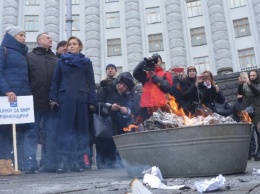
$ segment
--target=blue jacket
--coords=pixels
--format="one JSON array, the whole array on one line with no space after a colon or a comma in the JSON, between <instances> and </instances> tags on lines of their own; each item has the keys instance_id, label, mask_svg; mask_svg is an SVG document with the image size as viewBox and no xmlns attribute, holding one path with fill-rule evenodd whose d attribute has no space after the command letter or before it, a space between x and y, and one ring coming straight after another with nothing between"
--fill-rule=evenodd
<instances>
[{"instance_id":1,"label":"blue jacket","mask_svg":"<svg viewBox=\"0 0 260 194\"><path fill-rule=\"evenodd\" d=\"M31 95L31 92L29 84L28 72L28 68L26 59L26 55L28 51L28 47L24 44L17 41L14 37L7 33L4 36L2 43L0 47L0 96L5 96L5 93L9 92L13 92L17 95L20 96ZM5 48L3 47L6 47L6 55L5 52Z\"/></svg>"}]
</instances>

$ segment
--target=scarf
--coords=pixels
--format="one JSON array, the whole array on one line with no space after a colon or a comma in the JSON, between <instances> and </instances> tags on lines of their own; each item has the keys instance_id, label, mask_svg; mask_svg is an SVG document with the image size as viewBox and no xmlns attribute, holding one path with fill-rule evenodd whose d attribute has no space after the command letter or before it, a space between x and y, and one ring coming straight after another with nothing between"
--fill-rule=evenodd
<instances>
[{"instance_id":1,"label":"scarf","mask_svg":"<svg viewBox=\"0 0 260 194\"><path fill-rule=\"evenodd\" d=\"M73 66L79 67L83 67L90 59L86 57L81 53L77 54L73 54L69 52L67 53L62 54L61 59L65 61L66 64Z\"/></svg>"}]
</instances>

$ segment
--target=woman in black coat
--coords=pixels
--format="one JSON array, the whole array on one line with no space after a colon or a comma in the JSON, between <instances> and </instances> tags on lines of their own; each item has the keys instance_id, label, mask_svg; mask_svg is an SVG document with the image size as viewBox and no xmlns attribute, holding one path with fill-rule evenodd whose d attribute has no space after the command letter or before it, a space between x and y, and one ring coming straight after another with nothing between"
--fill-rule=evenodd
<instances>
[{"instance_id":1,"label":"woman in black coat","mask_svg":"<svg viewBox=\"0 0 260 194\"><path fill-rule=\"evenodd\" d=\"M81 40L73 36L68 39L67 44L68 53L64 53L59 60L54 73L50 93L50 98L52 106L58 108L59 125L58 130L58 136L57 140L58 146L58 165L57 172L62 173L67 171L69 162L70 161L72 171L81 172L83 171L83 156L88 153L89 147L89 112L95 109L96 100L95 83L92 62L84 55L80 53L83 47Z\"/></svg>"},{"instance_id":2,"label":"woman in black coat","mask_svg":"<svg viewBox=\"0 0 260 194\"><path fill-rule=\"evenodd\" d=\"M124 133L123 128L128 126L128 125L134 123L131 114L131 110L133 107L133 93L135 85L132 75L128 72L123 72L117 77L109 87L109 89L101 87L97 93L98 106L97 104L97 114L101 114L103 116L111 116L114 128L114 135L116 135ZM116 147L112 137L110 138L96 138L97 163L97 166L99 169L104 168L115 168L118 164L120 168L121 163L120 158L116 150Z\"/></svg>"}]
</instances>

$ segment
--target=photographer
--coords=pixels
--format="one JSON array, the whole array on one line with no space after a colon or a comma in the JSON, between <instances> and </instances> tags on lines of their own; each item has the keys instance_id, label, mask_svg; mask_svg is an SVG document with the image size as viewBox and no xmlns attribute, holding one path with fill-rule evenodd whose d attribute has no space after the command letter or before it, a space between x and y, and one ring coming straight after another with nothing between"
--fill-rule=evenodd
<instances>
[{"instance_id":1,"label":"photographer","mask_svg":"<svg viewBox=\"0 0 260 194\"><path fill-rule=\"evenodd\" d=\"M143 91L140 102L140 108L141 106L140 114L143 120L143 122L151 117L153 112L157 111L159 108L164 111L168 111L166 104L167 100L165 95L170 89L172 85L172 78L170 72L165 72L162 68L162 60L161 56L156 53L151 58L146 58L137 65L133 72L134 78L143 84Z\"/></svg>"},{"instance_id":2,"label":"photographer","mask_svg":"<svg viewBox=\"0 0 260 194\"><path fill-rule=\"evenodd\" d=\"M117 67L113 64L108 64L106 67L106 77L103 79L102 79L98 88L98 90L100 86L101 87L109 90L109 88L112 84L113 80L115 80L118 75L117 71Z\"/></svg>"}]
</instances>

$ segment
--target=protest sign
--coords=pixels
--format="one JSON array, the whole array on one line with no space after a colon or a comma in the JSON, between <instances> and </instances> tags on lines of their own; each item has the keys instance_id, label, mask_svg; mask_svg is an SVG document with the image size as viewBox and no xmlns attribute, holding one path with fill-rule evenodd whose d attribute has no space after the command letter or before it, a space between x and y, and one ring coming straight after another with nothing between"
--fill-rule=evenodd
<instances>
[{"instance_id":1,"label":"protest sign","mask_svg":"<svg viewBox=\"0 0 260 194\"><path fill-rule=\"evenodd\" d=\"M15 102L8 102L8 97L0 97L0 125L7 124L15 124L30 123L34 122L34 111L33 100L33 96L17 96L17 101Z\"/></svg>"}]
</instances>

